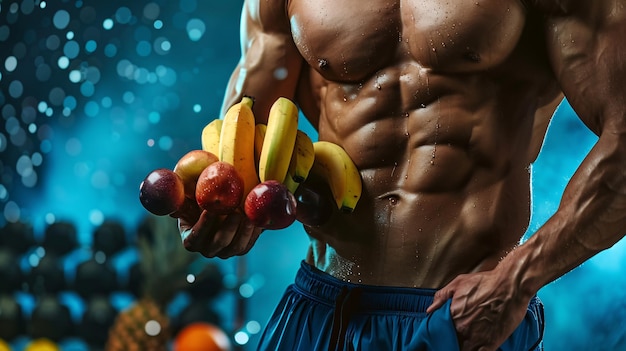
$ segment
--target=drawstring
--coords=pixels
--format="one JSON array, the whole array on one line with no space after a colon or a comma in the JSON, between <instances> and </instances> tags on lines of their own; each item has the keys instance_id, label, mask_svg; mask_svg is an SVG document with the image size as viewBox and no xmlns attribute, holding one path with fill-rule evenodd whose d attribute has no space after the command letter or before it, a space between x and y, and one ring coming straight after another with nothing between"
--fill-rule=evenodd
<instances>
[{"instance_id":1,"label":"drawstring","mask_svg":"<svg viewBox=\"0 0 626 351\"><path fill-rule=\"evenodd\" d=\"M360 299L361 292L361 288L358 287L350 289L348 287L344 286L337 297L335 303L335 307L333 315L333 321L328 351L344 351L344 348L346 332L347 327L352 317L357 310Z\"/></svg>"}]
</instances>

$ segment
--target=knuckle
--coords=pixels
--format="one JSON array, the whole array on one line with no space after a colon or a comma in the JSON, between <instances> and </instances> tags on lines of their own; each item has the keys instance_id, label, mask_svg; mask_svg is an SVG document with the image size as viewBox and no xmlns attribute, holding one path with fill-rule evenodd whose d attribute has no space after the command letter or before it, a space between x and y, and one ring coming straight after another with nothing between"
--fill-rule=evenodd
<instances>
[{"instance_id":1,"label":"knuckle","mask_svg":"<svg viewBox=\"0 0 626 351\"><path fill-rule=\"evenodd\" d=\"M229 238L223 236L219 236L219 235L215 237L212 243L212 247L213 247L218 250L225 248L231 243Z\"/></svg>"},{"instance_id":2,"label":"knuckle","mask_svg":"<svg viewBox=\"0 0 626 351\"><path fill-rule=\"evenodd\" d=\"M190 241L191 240L183 240L183 247L188 251L192 252L196 252L197 251L195 247Z\"/></svg>"},{"instance_id":3,"label":"knuckle","mask_svg":"<svg viewBox=\"0 0 626 351\"><path fill-rule=\"evenodd\" d=\"M245 250L246 246L243 243L239 242L235 242L228 247L228 251L232 252L234 254L238 254Z\"/></svg>"},{"instance_id":4,"label":"knuckle","mask_svg":"<svg viewBox=\"0 0 626 351\"><path fill-rule=\"evenodd\" d=\"M193 252L197 252L198 248L195 242L194 237L191 233L188 233L188 235L183 236L182 243L183 243L183 247L188 251Z\"/></svg>"}]
</instances>

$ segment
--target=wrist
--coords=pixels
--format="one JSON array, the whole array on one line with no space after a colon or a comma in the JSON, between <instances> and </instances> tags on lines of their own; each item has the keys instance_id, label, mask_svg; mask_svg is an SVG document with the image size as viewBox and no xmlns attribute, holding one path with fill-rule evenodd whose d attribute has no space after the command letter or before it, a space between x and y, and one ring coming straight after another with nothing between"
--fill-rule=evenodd
<instances>
[{"instance_id":1,"label":"wrist","mask_svg":"<svg viewBox=\"0 0 626 351\"><path fill-rule=\"evenodd\" d=\"M517 247L502 259L496 268L501 274L509 279L515 290L521 297L529 299L536 295L539 290L543 285L542 278L542 273L540 269L538 250L532 247L532 243L527 243Z\"/></svg>"}]
</instances>

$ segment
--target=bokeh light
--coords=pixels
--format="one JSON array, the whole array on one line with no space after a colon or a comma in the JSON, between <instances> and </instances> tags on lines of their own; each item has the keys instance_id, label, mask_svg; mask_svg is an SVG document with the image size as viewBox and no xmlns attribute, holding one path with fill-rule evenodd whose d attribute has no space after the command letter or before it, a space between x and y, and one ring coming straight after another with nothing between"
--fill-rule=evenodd
<instances>
[{"instance_id":1,"label":"bokeh light","mask_svg":"<svg viewBox=\"0 0 626 351\"><path fill-rule=\"evenodd\" d=\"M135 199L137 182L151 169L164 164L172 165L182 152L199 146L200 140L188 137L218 114L224 87L238 55L238 22L217 13L238 13L242 3L218 3L190 1L143 1L135 2L115 1L92 3L77 1L52 2L37 0L15 0L0 3L0 45L10 48L0 52L0 99L1 113L0 150L1 154L0 223L43 218L46 213L77 218L86 233L94 224L93 208L105 218L123 212L127 214L125 221L133 224L143 212ZM207 34L208 28L228 28L229 40L223 31ZM185 55L170 55L178 42ZM199 116L181 124L179 118L185 114ZM212 48L219 47L228 54L217 56ZM211 66L200 63L212 61Z\"/></svg>"}]
</instances>

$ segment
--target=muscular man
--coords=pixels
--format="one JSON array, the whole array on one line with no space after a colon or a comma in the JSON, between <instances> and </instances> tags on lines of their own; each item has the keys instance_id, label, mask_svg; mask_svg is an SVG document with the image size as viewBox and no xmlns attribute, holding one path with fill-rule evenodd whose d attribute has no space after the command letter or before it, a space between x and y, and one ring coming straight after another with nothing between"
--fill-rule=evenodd
<instances>
[{"instance_id":1,"label":"muscular man","mask_svg":"<svg viewBox=\"0 0 626 351\"><path fill-rule=\"evenodd\" d=\"M280 95L294 99L319 133L319 139L340 144L361 170L364 192L354 214L335 213L325 226L304 226L312 241L294 287L290 287L265 332L260 348L271 350L316 349L401 350L429 349L494 350L499 347L523 350L541 348L542 308L535 295L540 288L621 239L626 230L626 67L622 61L626 55L626 4L619 0L477 0L467 1L419 0L245 0L242 18L242 57L227 88L223 111L246 95L255 97L255 114L264 123L270 106ZM529 167L538 154L552 113L564 96L599 140L570 180L558 210L525 244L519 242L528 225L531 199ZM248 252L261 232L239 215L232 215L216 226L207 212L179 219L185 247L208 256L230 257ZM451 317L452 337L441 324Z\"/></svg>"}]
</instances>

